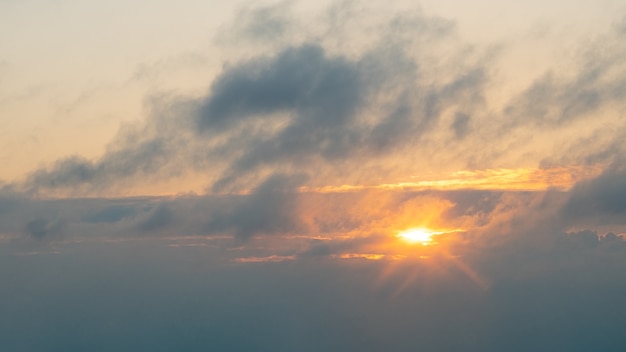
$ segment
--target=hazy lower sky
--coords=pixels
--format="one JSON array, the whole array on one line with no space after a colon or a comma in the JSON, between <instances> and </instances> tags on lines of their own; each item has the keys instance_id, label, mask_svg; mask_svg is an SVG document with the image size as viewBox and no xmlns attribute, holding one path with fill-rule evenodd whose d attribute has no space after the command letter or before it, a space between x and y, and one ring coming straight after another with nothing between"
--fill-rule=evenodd
<instances>
[{"instance_id":1,"label":"hazy lower sky","mask_svg":"<svg viewBox=\"0 0 626 352\"><path fill-rule=\"evenodd\" d=\"M0 282L0 351L92 351L619 351L626 343L626 142L626 3L622 1L322 1L241 2L193 1L0 1Z\"/></svg>"}]
</instances>

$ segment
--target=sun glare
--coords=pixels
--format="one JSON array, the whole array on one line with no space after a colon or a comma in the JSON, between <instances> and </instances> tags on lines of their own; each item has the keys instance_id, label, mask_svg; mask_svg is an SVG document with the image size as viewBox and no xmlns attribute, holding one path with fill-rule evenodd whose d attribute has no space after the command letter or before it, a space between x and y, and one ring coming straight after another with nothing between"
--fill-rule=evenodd
<instances>
[{"instance_id":1,"label":"sun glare","mask_svg":"<svg viewBox=\"0 0 626 352\"><path fill-rule=\"evenodd\" d=\"M427 229L421 228L412 228L414 229L409 229L399 232L396 236L408 242L415 243L420 243L424 245L432 244L433 242L432 236L436 233Z\"/></svg>"}]
</instances>

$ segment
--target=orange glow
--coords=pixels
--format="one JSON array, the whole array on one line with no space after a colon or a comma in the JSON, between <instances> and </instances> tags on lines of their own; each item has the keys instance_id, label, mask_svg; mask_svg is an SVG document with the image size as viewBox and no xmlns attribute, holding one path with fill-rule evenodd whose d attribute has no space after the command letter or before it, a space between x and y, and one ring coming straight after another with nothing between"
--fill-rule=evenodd
<instances>
[{"instance_id":1,"label":"orange glow","mask_svg":"<svg viewBox=\"0 0 626 352\"><path fill-rule=\"evenodd\" d=\"M292 261L296 259L296 257L294 256L286 256L270 255L272 256L260 257L247 257L237 258L233 259L233 261L241 263L260 263L275 262Z\"/></svg>"},{"instance_id":2,"label":"orange glow","mask_svg":"<svg viewBox=\"0 0 626 352\"><path fill-rule=\"evenodd\" d=\"M411 177L400 182L374 185L350 185L315 187L300 187L299 191L304 192L327 193L338 193L355 192L374 189L383 190L460 190L464 189L487 190L496 190L541 191L553 188L565 190L569 189L577 182L594 177L600 174L602 170L601 164L591 166L578 166L543 168L532 168L469 170L459 171L434 179L419 179L415 177Z\"/></svg>"},{"instance_id":3,"label":"orange glow","mask_svg":"<svg viewBox=\"0 0 626 352\"><path fill-rule=\"evenodd\" d=\"M435 240L435 236L452 234L453 233L464 232L465 230L458 229L446 230L434 230L422 227L417 228L411 228L404 230L398 232L396 237L409 244L420 244L424 246L428 246L438 244Z\"/></svg>"},{"instance_id":4,"label":"orange glow","mask_svg":"<svg viewBox=\"0 0 626 352\"><path fill-rule=\"evenodd\" d=\"M413 243L419 243L423 245L428 245L433 243L433 238L431 237L437 233L430 230L422 228L413 228L411 229L405 230L398 233L396 236L408 242Z\"/></svg>"},{"instance_id":5,"label":"orange glow","mask_svg":"<svg viewBox=\"0 0 626 352\"><path fill-rule=\"evenodd\" d=\"M406 259L406 256L402 255L383 254L371 253L345 253L334 257L342 259L358 259L377 260L381 260L385 259L390 260L397 260Z\"/></svg>"}]
</instances>

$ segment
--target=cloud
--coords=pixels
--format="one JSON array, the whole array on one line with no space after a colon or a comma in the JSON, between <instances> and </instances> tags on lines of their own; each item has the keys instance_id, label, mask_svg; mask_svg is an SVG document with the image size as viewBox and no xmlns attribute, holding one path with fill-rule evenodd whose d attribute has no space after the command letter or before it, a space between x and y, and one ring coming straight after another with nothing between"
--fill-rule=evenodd
<instances>
[{"instance_id":1,"label":"cloud","mask_svg":"<svg viewBox=\"0 0 626 352\"><path fill-rule=\"evenodd\" d=\"M208 138L227 131L240 131L214 152L222 156L233 154L232 162L224 174L214 185L214 191L268 166L282 170L296 167L302 171L307 163L323 170L331 167L330 163L343 162L351 163L366 158L383 158L393 151L404 148L409 141L417 141L433 127L441 117L442 111L464 104L476 104L485 81L484 70L477 68L462 73L439 85L424 85L409 78L418 79L417 69L403 51L395 47L387 48L396 54L394 60L401 64L394 67L387 53L378 50L366 53L357 61L339 56L329 57L321 46L308 44L300 47L290 47L269 58L261 57L228 68L214 81L211 92L199 109L198 128ZM390 106L381 111L375 102ZM386 90L388 84L393 84L393 94ZM306 171L311 177L316 172L307 167Z\"/></svg>"},{"instance_id":2,"label":"cloud","mask_svg":"<svg viewBox=\"0 0 626 352\"><path fill-rule=\"evenodd\" d=\"M292 13L292 2L283 1L273 4L239 8L231 24L224 26L217 36L216 41L222 45L231 45L234 43L241 44L242 41L265 44L271 43L279 41L292 32L296 30L297 25Z\"/></svg>"},{"instance_id":3,"label":"cloud","mask_svg":"<svg viewBox=\"0 0 626 352\"><path fill-rule=\"evenodd\" d=\"M42 218L37 218L27 222L25 226L25 230L28 235L35 239L39 240L48 239L48 237L56 235L62 232L64 224L64 221L59 219L55 220L50 220Z\"/></svg>"},{"instance_id":4,"label":"cloud","mask_svg":"<svg viewBox=\"0 0 626 352\"><path fill-rule=\"evenodd\" d=\"M153 233L156 231L161 230L171 225L175 220L173 212L169 206L165 202L157 205L146 214L145 218L140 220L137 226L141 231L151 232Z\"/></svg>"},{"instance_id":5,"label":"cloud","mask_svg":"<svg viewBox=\"0 0 626 352\"><path fill-rule=\"evenodd\" d=\"M455 133L457 138L463 138L469 131L471 116L461 113L457 113L451 127Z\"/></svg>"},{"instance_id":6,"label":"cloud","mask_svg":"<svg viewBox=\"0 0 626 352\"><path fill-rule=\"evenodd\" d=\"M583 44L578 48L576 57L567 63L567 67L556 67L544 73L520 93L511 97L502 112L504 118L498 125L497 132L509 137L515 129L521 134L521 138L534 139L539 143L545 143L547 137L557 141L554 152L543 156L542 164L547 165L610 163L623 150L623 144L619 143L623 138L625 127L619 116L624 107L624 99L626 95L626 76L623 65L626 54L626 48L623 44L623 34L613 28L609 31L596 36L592 43Z\"/></svg>"},{"instance_id":7,"label":"cloud","mask_svg":"<svg viewBox=\"0 0 626 352\"><path fill-rule=\"evenodd\" d=\"M323 48L316 45L306 45L301 47L289 48L270 59L258 58L248 63L244 63L228 69L215 80L206 103L200 110L199 125L200 130L221 130L250 117L260 116L282 110L294 110L298 113L297 119L302 120L310 119L326 127L342 126L353 115L360 102L361 81L355 64L341 58L326 58Z\"/></svg>"},{"instance_id":8,"label":"cloud","mask_svg":"<svg viewBox=\"0 0 626 352\"><path fill-rule=\"evenodd\" d=\"M620 161L618 161L607 169L600 175L594 179L579 183L572 189L570 197L563 210L563 216L574 222L579 221L592 222L598 224L626 224L624 216L626 213L626 171Z\"/></svg>"},{"instance_id":9,"label":"cloud","mask_svg":"<svg viewBox=\"0 0 626 352\"><path fill-rule=\"evenodd\" d=\"M134 207L127 205L111 205L98 210L93 213L88 214L82 218L83 221L91 223L115 223L127 218L132 217L136 214L136 210Z\"/></svg>"},{"instance_id":10,"label":"cloud","mask_svg":"<svg viewBox=\"0 0 626 352\"><path fill-rule=\"evenodd\" d=\"M285 50L267 63L260 59L231 68L222 74L213 84L210 96L200 110L198 126L201 132L220 131L237 126L248 120L265 121L270 127L273 122L269 115L282 111L293 114L285 127L274 135L255 135L254 130L242 145L228 145L239 152L243 151L243 156L233 161L226 176L217 182L217 189L235 175L244 174L261 166L287 160L291 161L304 160L316 155L329 158L345 155L359 141L355 131L351 137L348 130L363 98L361 78L355 63L351 63L341 58L326 58L322 47L311 45Z\"/></svg>"},{"instance_id":11,"label":"cloud","mask_svg":"<svg viewBox=\"0 0 626 352\"><path fill-rule=\"evenodd\" d=\"M101 159L93 161L77 156L68 157L55 162L51 168L37 170L29 175L25 183L26 189L34 191L45 190L68 190L80 194L80 190L100 190L138 175L147 177L161 169L169 154L163 141L155 139L128 146L125 148L107 153Z\"/></svg>"},{"instance_id":12,"label":"cloud","mask_svg":"<svg viewBox=\"0 0 626 352\"><path fill-rule=\"evenodd\" d=\"M391 167L387 158L420 142L428 132L434 130L449 111L456 111L457 121L452 124L458 138L467 132L467 123L457 116L467 116L484 103L483 93L488 77L487 69L470 55L448 55L445 64L455 68L437 77L427 56L412 49L418 45L429 45L433 54L439 49L433 38L445 39L452 36L454 26L445 25L439 20L419 13L414 16L407 15L378 19L384 30L357 52L337 50L325 39L308 37L260 52L253 53L245 59L226 64L221 72L211 81L209 91L203 96L156 96L151 99L151 114L143 123L123 126L102 157L90 160L77 156L68 157L30 173L23 186L34 193L88 195L137 187L138 183L157 183L185 176L181 170L203 176L213 192L231 192L254 188L273 173L306 173L310 181L321 183L344 176L355 178L349 170L370 160L378 160L387 173ZM452 44L453 51L466 52L464 44ZM249 16L259 20L262 16L254 10ZM355 24L350 33L364 24Z\"/></svg>"},{"instance_id":13,"label":"cloud","mask_svg":"<svg viewBox=\"0 0 626 352\"><path fill-rule=\"evenodd\" d=\"M8 187L0 187L0 216L4 214L9 212L17 207L22 199L23 198L21 194L14 192Z\"/></svg>"},{"instance_id":14,"label":"cloud","mask_svg":"<svg viewBox=\"0 0 626 352\"><path fill-rule=\"evenodd\" d=\"M622 43L623 35L619 31L613 30L598 36L593 44L579 48L579 59L575 62L576 66L574 72L560 71L550 71L538 79L517 99L513 100L511 105L507 108L507 112L522 114L517 122L531 122L546 126L561 125L572 122L580 118L588 118L591 113L596 112L607 106L618 105L626 94L626 77L623 71L623 60L626 56L626 47Z\"/></svg>"},{"instance_id":15,"label":"cloud","mask_svg":"<svg viewBox=\"0 0 626 352\"><path fill-rule=\"evenodd\" d=\"M274 234L287 233L291 231L297 231L303 226L299 220L296 200L298 195L295 191L302 179L279 175L274 175L266 180L248 196L243 197L230 209L217 211L212 220L208 223L207 228L210 232L217 231L229 231L239 240L246 240L257 234Z\"/></svg>"}]
</instances>

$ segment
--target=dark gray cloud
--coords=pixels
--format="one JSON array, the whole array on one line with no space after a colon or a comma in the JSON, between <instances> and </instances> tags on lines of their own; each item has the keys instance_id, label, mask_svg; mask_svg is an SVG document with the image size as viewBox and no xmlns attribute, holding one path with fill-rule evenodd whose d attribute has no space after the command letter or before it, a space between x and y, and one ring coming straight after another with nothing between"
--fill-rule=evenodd
<instances>
[{"instance_id":1,"label":"dark gray cloud","mask_svg":"<svg viewBox=\"0 0 626 352\"><path fill-rule=\"evenodd\" d=\"M174 214L172 210L168 205L164 203L160 203L153 208L149 210L143 219L138 222L137 226L140 230L150 232L155 232L161 230L170 226L175 222L175 218Z\"/></svg>"},{"instance_id":2,"label":"dark gray cloud","mask_svg":"<svg viewBox=\"0 0 626 352\"><path fill-rule=\"evenodd\" d=\"M490 216L501 203L502 192L484 191L459 191L442 194L442 196L451 201L454 205L443 213L442 217L449 220L453 220L463 217L470 217L474 219L476 225L481 226L486 225L490 218Z\"/></svg>"},{"instance_id":3,"label":"dark gray cloud","mask_svg":"<svg viewBox=\"0 0 626 352\"><path fill-rule=\"evenodd\" d=\"M277 235L292 232L307 232L299 213L300 195L297 190L304 180L304 176L289 176L277 174L269 177L247 195L183 196L173 198L150 197L107 199L97 198L40 200L17 194L0 196L0 234L7 234L13 236L24 234L33 239L60 240L69 240L84 237L86 233L90 233L90 238L97 241L109 238L128 239L164 236L228 235L243 243L255 235Z\"/></svg>"},{"instance_id":4,"label":"dark gray cloud","mask_svg":"<svg viewBox=\"0 0 626 352\"><path fill-rule=\"evenodd\" d=\"M213 84L206 104L200 109L199 128L204 131L209 129L219 131L249 118L262 116L284 110L290 111L295 110L300 124L314 119L313 127L318 124L323 128L331 128L344 125L354 114L361 102L362 92L360 75L355 64L339 57L333 58L326 57L324 49L316 45L306 45L301 47L289 48L270 59L260 58L228 69L219 76Z\"/></svg>"},{"instance_id":5,"label":"dark gray cloud","mask_svg":"<svg viewBox=\"0 0 626 352\"><path fill-rule=\"evenodd\" d=\"M623 163L619 162L606 170L597 178L579 183L572 189L570 197L566 205L563 210L563 215L571 221L575 221L580 220L597 224L603 224L607 225L616 224L626 224L626 172Z\"/></svg>"},{"instance_id":6,"label":"dark gray cloud","mask_svg":"<svg viewBox=\"0 0 626 352\"><path fill-rule=\"evenodd\" d=\"M358 64L342 58L328 58L320 46L308 45L302 47L290 48L270 59L263 58L228 69L213 84L210 96L200 110L198 126L203 133L219 132L229 127L235 127L252 119L273 123L272 114L283 111L291 115L287 126L275 135L249 135L243 143L230 143L231 152L240 152L243 148L244 155L233 161L229 171L217 184L217 189L229 180L266 164L274 164L283 161L293 162L319 155L330 158L343 156L360 141L357 131L350 132L359 126L351 126L364 98L361 74L358 69Z\"/></svg>"},{"instance_id":7,"label":"dark gray cloud","mask_svg":"<svg viewBox=\"0 0 626 352\"><path fill-rule=\"evenodd\" d=\"M171 156L164 142L158 139L141 142L107 153L101 158L94 161L76 156L69 157L55 162L51 168L38 170L30 174L25 183L26 188L33 191L46 190L64 190L77 193L86 190L100 190L136 176L141 176L148 178L159 171Z\"/></svg>"},{"instance_id":8,"label":"dark gray cloud","mask_svg":"<svg viewBox=\"0 0 626 352\"><path fill-rule=\"evenodd\" d=\"M466 136L470 128L470 124L471 116L461 113L457 113L451 126L457 138L462 138Z\"/></svg>"},{"instance_id":9,"label":"dark gray cloud","mask_svg":"<svg viewBox=\"0 0 626 352\"><path fill-rule=\"evenodd\" d=\"M39 240L47 239L51 236L59 235L63 230L65 222L60 219L51 220L43 218L37 218L27 222L24 229L27 234L33 238Z\"/></svg>"},{"instance_id":10,"label":"dark gray cloud","mask_svg":"<svg viewBox=\"0 0 626 352\"><path fill-rule=\"evenodd\" d=\"M14 192L8 187L0 187L0 216L4 214L9 212L17 207L21 201L23 197L21 194Z\"/></svg>"},{"instance_id":11,"label":"dark gray cloud","mask_svg":"<svg viewBox=\"0 0 626 352\"><path fill-rule=\"evenodd\" d=\"M206 230L210 232L217 232L221 231L231 233L239 240L246 240L256 234L278 234L298 231L302 229L299 218L296 199L297 199L296 187L302 182L302 178L279 175L275 175L262 182L249 196L241 197L229 208L224 208L217 210L212 219L207 225Z\"/></svg>"},{"instance_id":12,"label":"dark gray cloud","mask_svg":"<svg viewBox=\"0 0 626 352\"><path fill-rule=\"evenodd\" d=\"M82 218L83 221L91 223L113 223L118 222L124 219L132 217L135 215L137 210L133 207L128 205L112 205L110 206L106 206L102 209L88 214Z\"/></svg>"}]
</instances>

